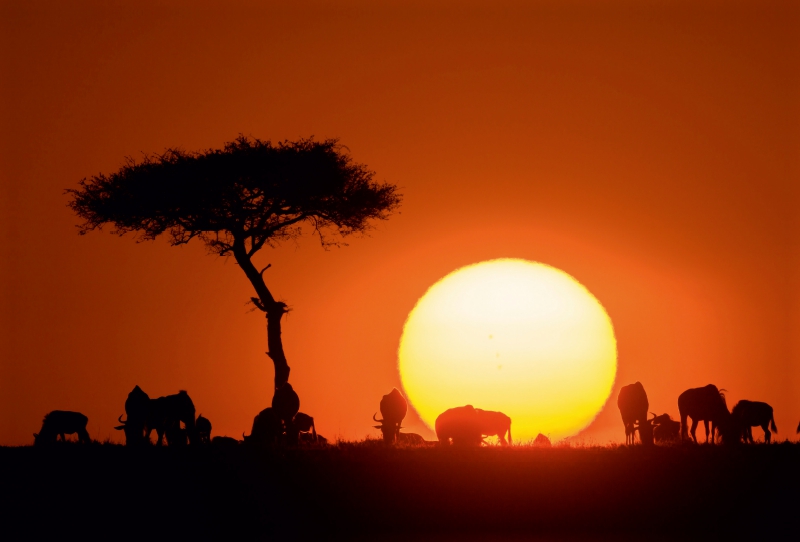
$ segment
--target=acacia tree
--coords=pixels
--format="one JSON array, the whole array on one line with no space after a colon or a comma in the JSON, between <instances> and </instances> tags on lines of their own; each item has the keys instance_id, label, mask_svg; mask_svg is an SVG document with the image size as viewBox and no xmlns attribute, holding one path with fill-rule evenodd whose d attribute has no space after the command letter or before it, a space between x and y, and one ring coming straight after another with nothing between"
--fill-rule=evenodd
<instances>
[{"instance_id":1,"label":"acacia tree","mask_svg":"<svg viewBox=\"0 0 800 542\"><path fill-rule=\"evenodd\" d=\"M211 253L223 256L233 256L255 289L256 297L251 298L256 307L266 314L268 354L275 365L275 389L288 382L290 370L281 341L281 318L287 311L286 304L275 299L264 281L264 272L269 266L259 270L253 262L254 255L265 246L271 247L298 238L309 226L324 246L339 245L345 237L369 230L372 219L384 220L400 205L401 197L395 185L373 181L374 173L364 165L353 162L336 138L323 141L308 139L277 144L241 136L222 148L196 152L168 149L162 154L147 155L138 162L129 158L120 170L109 175L101 174L81 180L79 189L68 189L70 208L84 221L80 228L81 235L110 224L115 234L135 233L140 240L153 240L165 233L171 245L183 245L196 238L205 243Z\"/></svg>"}]
</instances>

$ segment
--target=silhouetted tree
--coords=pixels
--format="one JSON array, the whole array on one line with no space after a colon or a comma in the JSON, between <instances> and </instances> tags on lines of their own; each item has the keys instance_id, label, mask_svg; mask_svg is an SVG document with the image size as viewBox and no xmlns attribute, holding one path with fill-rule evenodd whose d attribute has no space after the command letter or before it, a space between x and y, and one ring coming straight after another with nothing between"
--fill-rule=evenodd
<instances>
[{"instance_id":1,"label":"silhouetted tree","mask_svg":"<svg viewBox=\"0 0 800 542\"><path fill-rule=\"evenodd\" d=\"M297 238L303 233L303 226L310 227L324 246L341 244L341 238L368 230L372 219L385 219L400 205L401 197L395 185L373 182L374 173L364 165L353 162L336 138L323 141L308 139L277 144L241 136L221 148L192 153L170 148L162 154L147 155L139 162L129 158L120 170L110 175L100 174L81 181L80 188L66 190L72 198L68 206L85 222L79 227L81 235L110 223L117 234L138 233L141 240L152 240L165 233L172 245L182 245L198 237L213 254L234 257L257 292L252 302L267 316L268 355L275 364L275 389L288 382L290 370L281 341L281 319L287 310L286 304L275 300L262 276L268 266L258 271L252 260L261 248Z\"/></svg>"}]
</instances>

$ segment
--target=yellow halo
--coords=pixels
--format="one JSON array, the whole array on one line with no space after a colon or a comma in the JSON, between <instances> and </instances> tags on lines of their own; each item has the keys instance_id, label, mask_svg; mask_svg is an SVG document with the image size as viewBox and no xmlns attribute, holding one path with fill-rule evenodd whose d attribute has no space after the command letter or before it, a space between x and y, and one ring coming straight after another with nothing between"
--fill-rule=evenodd
<instances>
[{"instance_id":1,"label":"yellow halo","mask_svg":"<svg viewBox=\"0 0 800 542\"><path fill-rule=\"evenodd\" d=\"M435 283L418 301L405 323L398 352L400 376L408 399L428 426L433 427L436 417L446 409L467 404L487 410L500 410L512 418L512 433L516 441L526 441L541 433L556 439L574 435L592 421L608 398L615 380L617 359L616 342L610 318L598 300L581 284L567 273L545 264L519 259L497 259L460 268Z\"/></svg>"}]
</instances>

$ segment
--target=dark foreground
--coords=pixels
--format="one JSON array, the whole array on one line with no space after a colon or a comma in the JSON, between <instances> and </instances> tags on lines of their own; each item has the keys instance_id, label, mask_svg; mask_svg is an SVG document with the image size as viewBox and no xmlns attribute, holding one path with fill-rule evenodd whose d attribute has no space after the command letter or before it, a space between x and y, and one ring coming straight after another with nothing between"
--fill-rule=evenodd
<instances>
[{"instance_id":1,"label":"dark foreground","mask_svg":"<svg viewBox=\"0 0 800 542\"><path fill-rule=\"evenodd\" d=\"M60 445L50 449L0 448L0 489L3 493L3 533L16 538L40 538L44 533L91 539L209 539L217 537L267 539L460 540L597 540L710 539L795 532L800 505L800 445L787 443L726 448L720 446L573 448L487 448L468 450L429 448L386 449L375 441L320 449L261 451L243 448L157 449L132 450L113 445Z\"/></svg>"}]
</instances>

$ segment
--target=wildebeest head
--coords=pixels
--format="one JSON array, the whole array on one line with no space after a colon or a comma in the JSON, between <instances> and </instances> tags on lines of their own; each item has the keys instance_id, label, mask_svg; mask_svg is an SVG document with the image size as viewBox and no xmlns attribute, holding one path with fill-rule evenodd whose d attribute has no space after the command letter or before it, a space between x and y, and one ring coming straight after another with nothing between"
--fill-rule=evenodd
<instances>
[{"instance_id":1,"label":"wildebeest head","mask_svg":"<svg viewBox=\"0 0 800 542\"><path fill-rule=\"evenodd\" d=\"M197 432L199 439L201 443L209 443L211 439L211 435L212 427L211 422L201 414L197 418L195 424L195 428Z\"/></svg>"},{"instance_id":2,"label":"wildebeest head","mask_svg":"<svg viewBox=\"0 0 800 542\"><path fill-rule=\"evenodd\" d=\"M385 442L390 443L395 442L398 434L400 430L402 421L407 413L407 402L398 389L394 388L389 394L383 396L380 403L380 411L383 417L381 420L376 418L377 412L373 416L373 421L382 424L374 427L381 430Z\"/></svg>"},{"instance_id":3,"label":"wildebeest head","mask_svg":"<svg viewBox=\"0 0 800 542\"><path fill-rule=\"evenodd\" d=\"M635 430L638 430L641 443L645 445L650 445L654 444L654 436L653 432L654 426L655 414L653 414L653 418L645 420L635 424Z\"/></svg>"}]
</instances>

